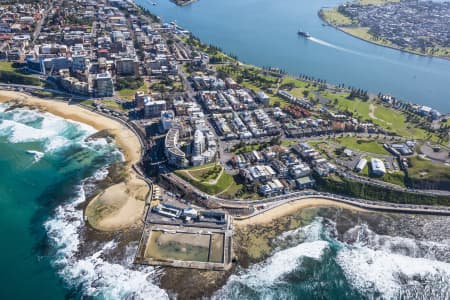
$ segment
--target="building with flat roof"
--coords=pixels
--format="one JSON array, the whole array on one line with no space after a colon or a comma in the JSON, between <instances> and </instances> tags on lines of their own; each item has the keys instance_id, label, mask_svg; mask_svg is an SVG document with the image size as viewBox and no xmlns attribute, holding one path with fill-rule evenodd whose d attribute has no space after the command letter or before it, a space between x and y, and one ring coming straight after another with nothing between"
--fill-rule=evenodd
<instances>
[{"instance_id":1,"label":"building with flat roof","mask_svg":"<svg viewBox=\"0 0 450 300\"><path fill-rule=\"evenodd\" d=\"M114 87L112 78L108 71L104 73L96 74L95 78L94 79L94 95L97 97L108 97L113 96L114 92Z\"/></svg>"},{"instance_id":2,"label":"building with flat roof","mask_svg":"<svg viewBox=\"0 0 450 300\"><path fill-rule=\"evenodd\" d=\"M384 164L381 160L376 158L372 158L371 161L371 172L373 175L380 176L384 175L386 173L386 169Z\"/></svg>"},{"instance_id":3,"label":"building with flat roof","mask_svg":"<svg viewBox=\"0 0 450 300\"><path fill-rule=\"evenodd\" d=\"M172 110L168 110L166 111L162 111L161 114L160 121L162 130L165 132L169 130L172 126L175 120L175 114Z\"/></svg>"},{"instance_id":4,"label":"building with flat roof","mask_svg":"<svg viewBox=\"0 0 450 300\"><path fill-rule=\"evenodd\" d=\"M131 58L118 58L115 63L116 67L116 74L124 76L128 76L132 75L137 76L139 75L139 64L135 59Z\"/></svg>"},{"instance_id":5,"label":"building with flat roof","mask_svg":"<svg viewBox=\"0 0 450 300\"><path fill-rule=\"evenodd\" d=\"M158 100L156 101L151 98L151 96L147 95L148 96L144 96L144 114L146 118L160 116L162 112L166 110L166 101L162 100Z\"/></svg>"}]
</instances>

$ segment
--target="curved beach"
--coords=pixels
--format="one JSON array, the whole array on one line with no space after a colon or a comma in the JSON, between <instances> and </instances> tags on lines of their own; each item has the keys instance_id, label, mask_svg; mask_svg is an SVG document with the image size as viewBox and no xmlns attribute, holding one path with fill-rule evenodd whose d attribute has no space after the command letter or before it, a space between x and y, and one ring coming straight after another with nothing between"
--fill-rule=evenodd
<instances>
[{"instance_id":1,"label":"curved beach","mask_svg":"<svg viewBox=\"0 0 450 300\"><path fill-rule=\"evenodd\" d=\"M277 219L290 215L294 214L302 209L313 207L336 207L349 210L358 211L369 212L369 211L358 207L343 203L335 201L317 198L308 198L306 199L301 199L283 204L246 219L233 221L236 226L243 226L259 224L267 224Z\"/></svg>"},{"instance_id":2,"label":"curved beach","mask_svg":"<svg viewBox=\"0 0 450 300\"><path fill-rule=\"evenodd\" d=\"M99 230L110 231L125 229L137 223L143 215L145 206L145 198L149 190L147 183L139 178L138 174L132 169L132 165L138 162L141 157L141 145L138 137L126 126L117 121L95 113L77 105L70 105L66 102L42 99L22 93L9 91L0 90L0 102L17 101L25 106L29 106L73 121L83 123L93 127L99 131L106 130L114 136L114 139L124 156L126 167L127 178L126 182L117 184L110 187L91 200L87 207L86 212L90 225ZM94 214L96 218L89 218L93 216Z\"/></svg>"}]
</instances>

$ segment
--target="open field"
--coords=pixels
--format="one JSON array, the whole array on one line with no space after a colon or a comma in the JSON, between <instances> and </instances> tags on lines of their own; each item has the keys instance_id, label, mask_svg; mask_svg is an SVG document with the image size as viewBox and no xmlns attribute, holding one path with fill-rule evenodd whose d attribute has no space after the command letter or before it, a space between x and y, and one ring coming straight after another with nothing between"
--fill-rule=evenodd
<instances>
[{"instance_id":1,"label":"open field","mask_svg":"<svg viewBox=\"0 0 450 300\"><path fill-rule=\"evenodd\" d=\"M180 170L175 171L175 174L179 176L193 185L202 191L206 193L211 195L222 194L229 194L229 190L238 192L240 189L232 176L228 174L221 168L221 172L213 172L217 175L213 178L212 173L206 178L201 178L201 176L212 170L216 165L212 163L211 167L206 167L206 169L200 170L201 168L188 169Z\"/></svg>"},{"instance_id":2,"label":"open field","mask_svg":"<svg viewBox=\"0 0 450 300\"><path fill-rule=\"evenodd\" d=\"M450 181L450 166L442 164L436 164L427 159L422 158L418 156L408 158L410 164L410 168L408 168L408 172L409 176L419 179L447 180Z\"/></svg>"},{"instance_id":3,"label":"open field","mask_svg":"<svg viewBox=\"0 0 450 300\"><path fill-rule=\"evenodd\" d=\"M369 101L363 101L357 98L353 99L348 99L349 93L335 93L328 91L324 91L319 94L325 98L331 100L330 103L334 108L344 112L345 111L351 112L356 117L360 117L364 119L369 119Z\"/></svg>"},{"instance_id":4,"label":"open field","mask_svg":"<svg viewBox=\"0 0 450 300\"><path fill-rule=\"evenodd\" d=\"M22 72L22 71L14 67L14 63L10 62L0 61L0 82L7 83L21 84L32 85L43 85L39 78L30 75Z\"/></svg>"},{"instance_id":5,"label":"open field","mask_svg":"<svg viewBox=\"0 0 450 300\"><path fill-rule=\"evenodd\" d=\"M341 25L345 25L352 24L352 20L348 17L338 12L337 8L328 8L326 9L322 9L320 13L325 20L331 24L336 26Z\"/></svg>"},{"instance_id":6,"label":"open field","mask_svg":"<svg viewBox=\"0 0 450 300\"><path fill-rule=\"evenodd\" d=\"M112 100L102 100L101 103L105 106L112 109L119 111L123 111L124 110L122 106L123 105L118 104L116 101Z\"/></svg>"},{"instance_id":7,"label":"open field","mask_svg":"<svg viewBox=\"0 0 450 300\"><path fill-rule=\"evenodd\" d=\"M308 98L312 100L314 99L314 95L310 92L317 90L317 86L315 84L303 81L290 77L285 77L282 81L280 85L280 88L287 88L285 87L291 88L288 92L292 95L299 98Z\"/></svg>"},{"instance_id":8,"label":"open field","mask_svg":"<svg viewBox=\"0 0 450 300\"><path fill-rule=\"evenodd\" d=\"M13 64L12 62L4 61L0 61L0 71L8 71L13 72L17 70L12 66Z\"/></svg>"},{"instance_id":9,"label":"open field","mask_svg":"<svg viewBox=\"0 0 450 300\"><path fill-rule=\"evenodd\" d=\"M365 152L372 153L376 154L389 155L389 154L384 148L381 143L377 142L378 141L362 139L354 137L343 137L336 140L343 146L353 149L356 149Z\"/></svg>"},{"instance_id":10,"label":"open field","mask_svg":"<svg viewBox=\"0 0 450 300\"><path fill-rule=\"evenodd\" d=\"M405 113L399 111L392 108L386 107L371 100L365 101L357 98L353 99L348 99L348 93L334 93L327 91L325 91L320 93L323 97L331 100L330 104L333 108L344 112L346 111L352 113L354 117L358 117L363 121L369 121L380 126L389 132L395 133L406 138L417 139L426 139L433 138L426 131L420 128L415 124L407 122Z\"/></svg>"}]
</instances>

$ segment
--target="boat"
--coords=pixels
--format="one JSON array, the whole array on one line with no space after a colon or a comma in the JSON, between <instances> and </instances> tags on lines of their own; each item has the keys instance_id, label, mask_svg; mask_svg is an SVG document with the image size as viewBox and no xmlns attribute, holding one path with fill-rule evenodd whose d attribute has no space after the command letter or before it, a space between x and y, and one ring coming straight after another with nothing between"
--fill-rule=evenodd
<instances>
[{"instance_id":1,"label":"boat","mask_svg":"<svg viewBox=\"0 0 450 300\"><path fill-rule=\"evenodd\" d=\"M308 32L302 31L299 30L298 33L299 36L304 36L302 37L309 38L311 36Z\"/></svg>"}]
</instances>

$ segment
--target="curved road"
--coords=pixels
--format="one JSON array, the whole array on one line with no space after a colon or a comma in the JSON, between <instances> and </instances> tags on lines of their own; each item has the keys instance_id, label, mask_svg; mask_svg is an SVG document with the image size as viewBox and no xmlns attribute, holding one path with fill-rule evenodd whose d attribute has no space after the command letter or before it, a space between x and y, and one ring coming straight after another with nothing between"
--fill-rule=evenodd
<instances>
[{"instance_id":1,"label":"curved road","mask_svg":"<svg viewBox=\"0 0 450 300\"><path fill-rule=\"evenodd\" d=\"M334 201L348 204L365 209L379 211L405 213L443 215L450 215L450 207L423 205L399 204L394 203L373 201L323 192L318 192L314 190L310 190L300 191L282 195L256 200L227 200L214 196L208 195L177 176L172 174L162 174L166 179L175 184L191 190L197 195L206 200L212 201L218 205L225 208L257 208L261 207L263 209L256 211L259 213L266 211L280 205L294 201L307 198L322 198Z\"/></svg>"}]
</instances>

